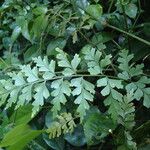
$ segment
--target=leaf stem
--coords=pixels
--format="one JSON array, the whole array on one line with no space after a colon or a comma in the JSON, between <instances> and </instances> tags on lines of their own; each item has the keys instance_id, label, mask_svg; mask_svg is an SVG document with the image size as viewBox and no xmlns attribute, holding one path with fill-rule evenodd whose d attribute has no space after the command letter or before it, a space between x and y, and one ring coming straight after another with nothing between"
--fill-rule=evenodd
<instances>
[{"instance_id":1,"label":"leaf stem","mask_svg":"<svg viewBox=\"0 0 150 150\"><path fill-rule=\"evenodd\" d=\"M114 0L111 0L111 1L110 5L108 9L108 13L110 13L112 6L113 6Z\"/></svg>"},{"instance_id":2,"label":"leaf stem","mask_svg":"<svg viewBox=\"0 0 150 150\"><path fill-rule=\"evenodd\" d=\"M125 34L139 41L144 43L149 46L150 46L150 42L139 37L131 33L125 31L121 29L107 23L106 26L117 31Z\"/></svg>"},{"instance_id":3,"label":"leaf stem","mask_svg":"<svg viewBox=\"0 0 150 150\"><path fill-rule=\"evenodd\" d=\"M123 4L122 5L122 0L120 0L121 8L123 13L125 26L125 30L129 33L128 22L127 21L127 17L125 12L125 8ZM127 36L128 43L129 51L131 47L129 36Z\"/></svg>"}]
</instances>

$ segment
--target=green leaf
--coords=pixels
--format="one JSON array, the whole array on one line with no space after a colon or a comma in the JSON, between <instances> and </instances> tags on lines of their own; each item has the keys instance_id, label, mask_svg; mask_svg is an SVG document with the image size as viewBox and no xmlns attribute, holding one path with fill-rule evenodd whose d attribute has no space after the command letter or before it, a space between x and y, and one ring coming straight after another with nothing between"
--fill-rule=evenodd
<instances>
[{"instance_id":1,"label":"green leaf","mask_svg":"<svg viewBox=\"0 0 150 150\"><path fill-rule=\"evenodd\" d=\"M24 75L27 77L27 81L30 82L34 82L38 80L39 79L38 76L38 72L37 67L34 67L32 70L30 66L31 65L23 65L25 66L21 66L21 71L26 74Z\"/></svg>"},{"instance_id":2,"label":"green leaf","mask_svg":"<svg viewBox=\"0 0 150 150\"><path fill-rule=\"evenodd\" d=\"M15 125L27 124L32 118L31 119L32 109L32 105L26 105L24 106L23 106L17 109L12 115L10 119L12 123L15 119L15 123L14 121Z\"/></svg>"},{"instance_id":3,"label":"green leaf","mask_svg":"<svg viewBox=\"0 0 150 150\"><path fill-rule=\"evenodd\" d=\"M50 147L55 150L64 150L65 145L65 141L62 136L57 138L51 139L50 140L47 134L43 134L43 138L47 145Z\"/></svg>"},{"instance_id":4,"label":"green leaf","mask_svg":"<svg viewBox=\"0 0 150 150\"><path fill-rule=\"evenodd\" d=\"M83 54L85 55L84 58L87 62L88 68L88 70L92 76L93 75L102 74L103 68L104 68L110 64L111 63L110 59L111 57L112 56L108 55L103 59L101 59L102 53L94 48L90 48L92 47L88 45L86 46L82 49Z\"/></svg>"},{"instance_id":5,"label":"green leaf","mask_svg":"<svg viewBox=\"0 0 150 150\"><path fill-rule=\"evenodd\" d=\"M56 48L56 50L58 53L59 54L55 57L60 61L58 61L58 65L61 67L66 67L71 68L71 65L67 57L67 54L65 52L58 48Z\"/></svg>"},{"instance_id":6,"label":"green leaf","mask_svg":"<svg viewBox=\"0 0 150 150\"><path fill-rule=\"evenodd\" d=\"M111 60L109 60L113 57L110 55L106 55L104 59L101 60L100 64L102 68L104 68L109 65L111 64Z\"/></svg>"},{"instance_id":7,"label":"green leaf","mask_svg":"<svg viewBox=\"0 0 150 150\"><path fill-rule=\"evenodd\" d=\"M111 117L114 122L118 121L119 114L118 113L121 109L120 110L120 105L118 101L111 96L113 95L109 95L104 101L105 106L109 106L108 111L108 112L111 116Z\"/></svg>"},{"instance_id":8,"label":"green leaf","mask_svg":"<svg viewBox=\"0 0 150 150\"><path fill-rule=\"evenodd\" d=\"M138 101L142 99L142 97L144 98L143 103L144 106L148 108L150 107L150 100L149 102L150 92L149 93L150 88L145 86L147 85L145 84L149 84L150 83L150 79L144 76L145 77L141 77L138 81L130 83L127 85L126 84L126 88L127 92L128 92L132 91L134 95L134 99L138 100Z\"/></svg>"},{"instance_id":9,"label":"green leaf","mask_svg":"<svg viewBox=\"0 0 150 150\"><path fill-rule=\"evenodd\" d=\"M12 150L23 150L23 149L26 145L29 142L35 138L43 132L42 130L31 130L29 126L27 125L26 125L23 124L19 125L14 128L9 132L5 135L4 139L1 141L0 146L1 147L8 147L9 145L9 148L7 149Z\"/></svg>"},{"instance_id":10,"label":"green leaf","mask_svg":"<svg viewBox=\"0 0 150 150\"><path fill-rule=\"evenodd\" d=\"M144 91L144 96L143 105L148 108L150 108L150 88L145 88Z\"/></svg>"},{"instance_id":11,"label":"green leaf","mask_svg":"<svg viewBox=\"0 0 150 150\"><path fill-rule=\"evenodd\" d=\"M133 95L132 93L128 93L127 95L123 97L123 101L121 102L120 103L120 108L121 108L119 112L118 113L120 117L119 118L118 123L122 124L127 130L132 130L133 126L134 128L135 123L134 118L135 120L134 116L135 118L135 108L133 102L132 104L133 99Z\"/></svg>"},{"instance_id":12,"label":"green leaf","mask_svg":"<svg viewBox=\"0 0 150 150\"><path fill-rule=\"evenodd\" d=\"M133 59L134 55L132 54L129 55L128 52L129 54L128 50L124 50L126 49L122 50L119 54L120 57L119 57L117 61L119 62L119 69L123 70L124 71L129 72L129 62Z\"/></svg>"},{"instance_id":13,"label":"green leaf","mask_svg":"<svg viewBox=\"0 0 150 150\"><path fill-rule=\"evenodd\" d=\"M120 131L122 132L118 134L118 139L117 143L118 141L117 146L118 144L117 150L137 150L136 143L134 142L132 137L129 131Z\"/></svg>"},{"instance_id":14,"label":"green leaf","mask_svg":"<svg viewBox=\"0 0 150 150\"><path fill-rule=\"evenodd\" d=\"M77 109L77 111L79 114L82 122L84 115L85 117L86 111L86 109L87 111L90 107L88 103L88 101L93 101L95 91L94 89L94 85L91 83L85 80L81 77L82 78L76 78L71 80L71 86L76 88L72 91L72 95L74 96L78 96L77 97L74 102L74 103L79 105Z\"/></svg>"},{"instance_id":15,"label":"green leaf","mask_svg":"<svg viewBox=\"0 0 150 150\"><path fill-rule=\"evenodd\" d=\"M44 79L49 80L47 79L52 79L55 75L55 61L51 60L51 61L49 64L48 58L45 56L43 60L42 59L40 56L37 58L33 58L34 62L35 62L37 67L39 67L39 71L44 72L43 77Z\"/></svg>"},{"instance_id":16,"label":"green leaf","mask_svg":"<svg viewBox=\"0 0 150 150\"><path fill-rule=\"evenodd\" d=\"M60 111L61 109L61 104L64 104L64 106L67 101L66 96L64 95L70 96L71 93L70 84L68 81L64 81L63 79L59 79L54 81L53 81L51 85L51 89L52 88L54 89L51 94L51 96L55 97L54 98L51 102L53 105L52 109L54 116L56 116L59 110Z\"/></svg>"},{"instance_id":17,"label":"green leaf","mask_svg":"<svg viewBox=\"0 0 150 150\"><path fill-rule=\"evenodd\" d=\"M62 38L56 38L58 39L54 39L50 41L47 47L47 54L48 56L53 55L55 55L56 51L55 53L55 50L58 46L61 50L62 49L65 47L66 43L66 39Z\"/></svg>"},{"instance_id":18,"label":"green leaf","mask_svg":"<svg viewBox=\"0 0 150 150\"><path fill-rule=\"evenodd\" d=\"M71 64L69 61L67 57L67 54L58 48L56 48L56 50L58 53L56 57L57 57L58 61L58 66L63 67L65 68L62 73L64 73L62 74L68 76L76 73L77 69L78 66L81 60L79 57L79 55L75 54L75 55L72 61L71 60Z\"/></svg>"},{"instance_id":19,"label":"green leaf","mask_svg":"<svg viewBox=\"0 0 150 150\"><path fill-rule=\"evenodd\" d=\"M76 1L72 1L72 3L74 7L77 10L77 12L79 12L80 14L84 14L84 11L82 10L83 8L85 11L86 8L89 4L88 0L76 0ZM80 8L80 7L82 7ZM82 9L81 8L82 8Z\"/></svg>"},{"instance_id":20,"label":"green leaf","mask_svg":"<svg viewBox=\"0 0 150 150\"><path fill-rule=\"evenodd\" d=\"M5 80L0 80L0 106L2 106L6 101L9 95L8 89L9 90L12 88L12 84L11 84L7 81ZM11 85L11 87L10 89L9 85ZM8 87L7 85L8 84Z\"/></svg>"},{"instance_id":21,"label":"green leaf","mask_svg":"<svg viewBox=\"0 0 150 150\"><path fill-rule=\"evenodd\" d=\"M32 32L34 40L36 38L40 38L42 36L42 32L45 31L48 21L48 17L50 17L48 15L44 16L46 15L41 15L39 16L35 19L34 20L31 32Z\"/></svg>"},{"instance_id":22,"label":"green leaf","mask_svg":"<svg viewBox=\"0 0 150 150\"><path fill-rule=\"evenodd\" d=\"M43 6L38 6L40 7L37 7L32 10L35 15L37 15L46 14L48 10L47 7Z\"/></svg>"},{"instance_id":23,"label":"green leaf","mask_svg":"<svg viewBox=\"0 0 150 150\"><path fill-rule=\"evenodd\" d=\"M32 116L34 116L39 109L39 107L44 105L44 98L47 99L50 95L49 91L46 86L45 83L45 82L41 83L40 83L35 86L35 92L36 92L34 96L34 100L35 99L33 103L32 102L33 107L32 112Z\"/></svg>"},{"instance_id":24,"label":"green leaf","mask_svg":"<svg viewBox=\"0 0 150 150\"><path fill-rule=\"evenodd\" d=\"M122 50L119 54L120 57L119 57L117 61L119 62L119 69L122 70L122 73L119 73L118 76L119 77L125 80L127 80L131 78L132 77L138 76L142 74L143 74L143 70L142 70L144 66L143 64L137 65L134 67L134 64L131 63L131 59L132 60L134 56L133 54L129 54L128 50L124 50L126 49Z\"/></svg>"},{"instance_id":25,"label":"green leaf","mask_svg":"<svg viewBox=\"0 0 150 150\"><path fill-rule=\"evenodd\" d=\"M9 76L12 77L13 82L14 80L14 85L17 86L21 86L25 84L26 82L23 77L23 75L20 71L17 75L14 71L13 73L8 73Z\"/></svg>"},{"instance_id":26,"label":"green leaf","mask_svg":"<svg viewBox=\"0 0 150 150\"><path fill-rule=\"evenodd\" d=\"M81 60L82 59L80 59L78 54L75 54L74 57L71 62L71 65L75 73L76 71L78 70L76 70Z\"/></svg>"},{"instance_id":27,"label":"green leaf","mask_svg":"<svg viewBox=\"0 0 150 150\"><path fill-rule=\"evenodd\" d=\"M20 86L19 88L14 87L14 88L10 93L10 95L7 101L8 103L6 105L6 109L12 106L12 104L17 102L18 95L21 89L20 90Z\"/></svg>"},{"instance_id":28,"label":"green leaf","mask_svg":"<svg viewBox=\"0 0 150 150\"><path fill-rule=\"evenodd\" d=\"M57 121L52 122L50 126L48 127L47 132L48 134L49 132L49 136L50 140L52 138L59 137L61 134L72 133L74 129L75 126L76 128L76 125L73 118L71 113L65 113L67 112L63 113L60 115L56 117Z\"/></svg>"},{"instance_id":29,"label":"green leaf","mask_svg":"<svg viewBox=\"0 0 150 150\"><path fill-rule=\"evenodd\" d=\"M0 69L6 69L9 65L10 64L6 64L8 63L3 59L0 57Z\"/></svg>"},{"instance_id":30,"label":"green leaf","mask_svg":"<svg viewBox=\"0 0 150 150\"><path fill-rule=\"evenodd\" d=\"M24 58L25 62L28 62L32 60L32 58L36 57L40 55L40 52L37 50L39 49L38 45L32 45L31 47L26 50L24 54Z\"/></svg>"},{"instance_id":31,"label":"green leaf","mask_svg":"<svg viewBox=\"0 0 150 150\"><path fill-rule=\"evenodd\" d=\"M101 92L102 95L105 96L109 95L111 93L113 98L119 101L121 101L123 96L121 96L123 95L114 89L114 88L121 89L123 89L123 86L121 82L123 81L115 79L110 79L106 77L104 78L102 78L97 81L97 87L103 87L103 86L105 87Z\"/></svg>"},{"instance_id":32,"label":"green leaf","mask_svg":"<svg viewBox=\"0 0 150 150\"><path fill-rule=\"evenodd\" d=\"M34 85L30 84L32 85L29 85L23 88L21 92L20 93L19 98L18 96L18 101L16 107L17 108L24 105L26 103L31 101L32 99L32 86Z\"/></svg>"},{"instance_id":33,"label":"green leaf","mask_svg":"<svg viewBox=\"0 0 150 150\"><path fill-rule=\"evenodd\" d=\"M26 17L20 16L16 18L16 22L19 27L21 27L21 32L24 37L31 42L32 42L31 39L31 38L28 26L29 22L24 18Z\"/></svg>"},{"instance_id":34,"label":"green leaf","mask_svg":"<svg viewBox=\"0 0 150 150\"><path fill-rule=\"evenodd\" d=\"M79 146L77 147L84 146L86 143L86 141L83 129L83 127L79 125L74 129L74 132L72 133L67 133L64 138L65 138L65 140L69 143L74 146Z\"/></svg>"},{"instance_id":35,"label":"green leaf","mask_svg":"<svg viewBox=\"0 0 150 150\"><path fill-rule=\"evenodd\" d=\"M16 26L12 33L11 38L12 44L15 42L21 32L21 27L17 26Z\"/></svg>"},{"instance_id":36,"label":"green leaf","mask_svg":"<svg viewBox=\"0 0 150 150\"><path fill-rule=\"evenodd\" d=\"M101 5L97 4L95 5L89 5L86 10L87 13L95 19L99 19L101 17L103 9L102 11L102 9Z\"/></svg>"},{"instance_id":37,"label":"green leaf","mask_svg":"<svg viewBox=\"0 0 150 150\"><path fill-rule=\"evenodd\" d=\"M131 18L135 18L137 14L138 10L137 6L135 4L131 3L127 4L129 5L126 5L125 9L125 13Z\"/></svg>"},{"instance_id":38,"label":"green leaf","mask_svg":"<svg viewBox=\"0 0 150 150\"><path fill-rule=\"evenodd\" d=\"M95 141L99 141L106 137L108 135L114 130L116 126L115 125L109 117L108 119L108 116L100 114L101 113L95 113L91 115L90 115L88 119L85 122L84 127L84 131L85 135L88 145L93 145Z\"/></svg>"},{"instance_id":39,"label":"green leaf","mask_svg":"<svg viewBox=\"0 0 150 150\"><path fill-rule=\"evenodd\" d=\"M103 37L102 33L99 33L95 34L92 38L92 43L100 50L102 50L106 48L106 47L103 43L106 41Z\"/></svg>"},{"instance_id":40,"label":"green leaf","mask_svg":"<svg viewBox=\"0 0 150 150\"><path fill-rule=\"evenodd\" d=\"M111 116L111 118L112 118L114 122L118 122L118 124L122 124L127 130L131 130L135 124L134 119L134 117L135 113L134 115L135 110L134 106L132 102L133 98L133 94L132 93L128 93L126 97L125 95L122 100L123 101L118 101L113 98L112 95L108 96L105 100L104 102L105 106L109 106L108 112Z\"/></svg>"}]
</instances>

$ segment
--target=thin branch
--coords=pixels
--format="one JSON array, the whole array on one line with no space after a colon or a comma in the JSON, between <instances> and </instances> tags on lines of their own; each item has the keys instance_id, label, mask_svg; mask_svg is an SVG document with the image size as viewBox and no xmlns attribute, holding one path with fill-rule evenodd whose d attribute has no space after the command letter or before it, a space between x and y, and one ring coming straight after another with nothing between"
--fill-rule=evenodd
<instances>
[{"instance_id":1,"label":"thin branch","mask_svg":"<svg viewBox=\"0 0 150 150\"><path fill-rule=\"evenodd\" d=\"M128 33L129 31L128 25L127 18L125 11L125 8L123 4L122 5L122 0L120 0L120 3L123 14L124 17L125 29ZM129 36L127 36L128 43L129 49L130 51L131 46Z\"/></svg>"},{"instance_id":2,"label":"thin branch","mask_svg":"<svg viewBox=\"0 0 150 150\"><path fill-rule=\"evenodd\" d=\"M86 12L84 13L86 13L90 16L96 21L97 21L102 24L108 27L117 31L125 34L141 42L142 42L147 45L150 46L150 42L139 37L131 33L125 31L121 29L109 24L110 23L105 22L101 22L101 21L90 14L88 12L78 5L78 7L84 11Z\"/></svg>"},{"instance_id":3,"label":"thin branch","mask_svg":"<svg viewBox=\"0 0 150 150\"><path fill-rule=\"evenodd\" d=\"M109 14L114 3L114 0L111 0L111 1L110 5L108 9L108 12Z\"/></svg>"},{"instance_id":4,"label":"thin branch","mask_svg":"<svg viewBox=\"0 0 150 150\"><path fill-rule=\"evenodd\" d=\"M125 34L133 38L138 40L139 41L144 43L149 46L150 46L150 42L139 37L131 33L125 31L121 29L106 23L106 26L110 28Z\"/></svg>"}]
</instances>

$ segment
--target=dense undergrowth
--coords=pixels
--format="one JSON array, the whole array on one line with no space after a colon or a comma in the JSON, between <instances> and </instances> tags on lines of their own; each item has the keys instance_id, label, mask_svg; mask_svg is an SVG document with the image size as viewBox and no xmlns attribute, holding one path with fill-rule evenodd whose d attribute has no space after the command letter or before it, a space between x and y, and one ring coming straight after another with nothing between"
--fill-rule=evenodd
<instances>
[{"instance_id":1,"label":"dense undergrowth","mask_svg":"<svg viewBox=\"0 0 150 150\"><path fill-rule=\"evenodd\" d=\"M149 53L150 47L150 19L149 15L150 3L148 0L87 0L23 0L4 0L0 2L0 142L1 149L16 150L46 150L50 149L61 150L79 150L84 149L95 150L116 150L150 150L150 85L150 69L149 65L150 57Z\"/></svg>"}]
</instances>

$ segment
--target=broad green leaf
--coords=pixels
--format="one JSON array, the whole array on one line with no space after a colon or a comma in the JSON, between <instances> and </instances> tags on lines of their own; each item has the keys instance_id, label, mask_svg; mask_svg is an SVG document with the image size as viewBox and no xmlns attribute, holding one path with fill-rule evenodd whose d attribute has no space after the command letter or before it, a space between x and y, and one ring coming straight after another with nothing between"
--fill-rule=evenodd
<instances>
[{"instance_id":1,"label":"broad green leaf","mask_svg":"<svg viewBox=\"0 0 150 150\"><path fill-rule=\"evenodd\" d=\"M93 37L92 36L92 41L94 44L95 45L99 47L98 44L106 43L107 42L113 39L114 35L109 32L105 32L103 31L99 33L95 33ZM104 49L107 47L105 46L103 49ZM100 45L100 47L101 47L101 46Z\"/></svg>"},{"instance_id":2,"label":"broad green leaf","mask_svg":"<svg viewBox=\"0 0 150 150\"><path fill-rule=\"evenodd\" d=\"M76 127L73 133L67 133L64 138L65 138L65 140L69 143L74 146L79 146L77 147L84 146L86 143L86 141L83 129L83 127L79 125L79 126Z\"/></svg>"},{"instance_id":3,"label":"broad green leaf","mask_svg":"<svg viewBox=\"0 0 150 150\"><path fill-rule=\"evenodd\" d=\"M15 42L21 32L21 27L17 26L16 26L12 33L11 38L12 44Z\"/></svg>"},{"instance_id":4,"label":"broad green leaf","mask_svg":"<svg viewBox=\"0 0 150 150\"><path fill-rule=\"evenodd\" d=\"M36 57L40 55L40 51L37 49L39 49L38 45L32 45L31 47L26 50L24 54L24 58L25 62L28 62L32 60L32 58Z\"/></svg>"},{"instance_id":5,"label":"broad green leaf","mask_svg":"<svg viewBox=\"0 0 150 150\"><path fill-rule=\"evenodd\" d=\"M11 46L12 42L10 37L4 37L2 40L3 47L8 50L9 50L10 46Z\"/></svg>"},{"instance_id":6,"label":"broad green leaf","mask_svg":"<svg viewBox=\"0 0 150 150\"><path fill-rule=\"evenodd\" d=\"M86 10L86 11L89 15L93 17L93 19L99 19L101 17L102 13L103 9L102 11L102 6L98 4L94 5L89 5Z\"/></svg>"},{"instance_id":7,"label":"broad green leaf","mask_svg":"<svg viewBox=\"0 0 150 150\"><path fill-rule=\"evenodd\" d=\"M79 12L82 15L82 14L85 14L85 11L84 11L89 4L88 0L76 0L76 1L72 1L74 7L77 10L77 12ZM80 8L80 7L82 7ZM82 9L81 9L82 8ZM84 9L84 10L83 9Z\"/></svg>"},{"instance_id":8,"label":"broad green leaf","mask_svg":"<svg viewBox=\"0 0 150 150\"><path fill-rule=\"evenodd\" d=\"M31 42L32 42L31 37L28 26L29 22L22 16L20 16L16 18L16 22L19 27L21 27L21 32L24 37Z\"/></svg>"},{"instance_id":9,"label":"broad green leaf","mask_svg":"<svg viewBox=\"0 0 150 150\"><path fill-rule=\"evenodd\" d=\"M58 39L54 39L50 41L47 47L47 55L49 56L54 55L55 56L56 51L54 50L58 47L61 49L63 49L66 44L66 39L62 38L56 38Z\"/></svg>"},{"instance_id":10,"label":"broad green leaf","mask_svg":"<svg viewBox=\"0 0 150 150\"><path fill-rule=\"evenodd\" d=\"M35 15L37 15L46 14L48 10L47 7L43 6L38 6L40 7L37 7L32 10Z\"/></svg>"},{"instance_id":11,"label":"broad green leaf","mask_svg":"<svg viewBox=\"0 0 150 150\"><path fill-rule=\"evenodd\" d=\"M125 13L131 18L135 18L137 14L138 9L136 5L132 3L131 3L127 5L126 5L125 9Z\"/></svg>"},{"instance_id":12,"label":"broad green leaf","mask_svg":"<svg viewBox=\"0 0 150 150\"><path fill-rule=\"evenodd\" d=\"M38 136L44 131L40 130L31 130L29 126L27 125L22 124L20 125L19 125L14 128L9 132L5 135L4 139L1 141L0 146L1 147L8 147L9 150L23 150L23 149L26 145L29 142Z\"/></svg>"},{"instance_id":13,"label":"broad green leaf","mask_svg":"<svg viewBox=\"0 0 150 150\"><path fill-rule=\"evenodd\" d=\"M84 131L88 146L89 145L94 145L95 143L93 142L98 141L99 141L106 137L108 135L114 130L116 126L115 125L109 117L105 115L103 115L99 113L95 113L91 115L90 115L88 119L85 122L84 127Z\"/></svg>"},{"instance_id":14,"label":"broad green leaf","mask_svg":"<svg viewBox=\"0 0 150 150\"><path fill-rule=\"evenodd\" d=\"M43 134L43 138L47 145L50 147L55 150L64 150L65 145L65 141L62 136L57 138L51 139L50 140L47 134Z\"/></svg>"},{"instance_id":15,"label":"broad green leaf","mask_svg":"<svg viewBox=\"0 0 150 150\"><path fill-rule=\"evenodd\" d=\"M24 106L23 106L17 109L12 115L10 119L13 123L14 120L15 125L27 124L32 118L31 119L32 109L32 105L26 105Z\"/></svg>"},{"instance_id":16,"label":"broad green leaf","mask_svg":"<svg viewBox=\"0 0 150 150\"><path fill-rule=\"evenodd\" d=\"M34 39L37 39L41 37L42 35L42 33L46 28L48 21L48 17L50 16L46 15L47 16L43 15L38 16L35 20L34 18L34 20L31 32L32 32Z\"/></svg>"}]
</instances>

